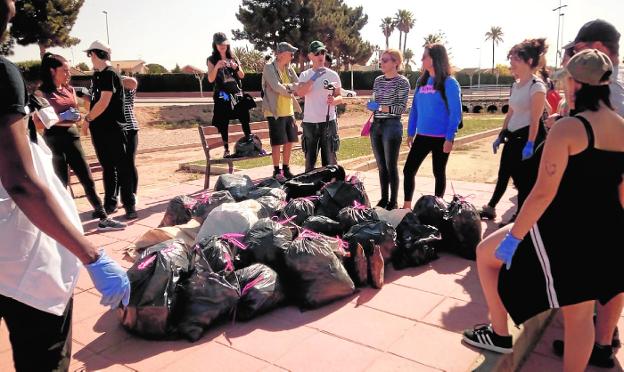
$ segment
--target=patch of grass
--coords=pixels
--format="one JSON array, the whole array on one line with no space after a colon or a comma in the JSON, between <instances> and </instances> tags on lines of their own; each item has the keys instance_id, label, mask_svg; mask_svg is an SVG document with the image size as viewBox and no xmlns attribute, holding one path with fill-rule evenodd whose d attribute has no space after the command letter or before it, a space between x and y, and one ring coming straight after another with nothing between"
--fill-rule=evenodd
<instances>
[{"instance_id":1,"label":"patch of grass","mask_svg":"<svg viewBox=\"0 0 624 372\"><path fill-rule=\"evenodd\" d=\"M160 129L169 130L182 129L195 128L198 126L199 122L195 121L180 121L178 122L159 122L152 125L154 127Z\"/></svg>"},{"instance_id":2,"label":"patch of grass","mask_svg":"<svg viewBox=\"0 0 624 372\"><path fill-rule=\"evenodd\" d=\"M372 155L372 151L369 137L354 137L350 138L341 139L340 149L337 155L339 162L367 155ZM504 116L498 115L481 115L475 118L468 116L464 116L464 127L458 132L458 136L464 136L496 128L501 127ZM235 167L242 169L248 169L263 166L272 165L271 156L263 157L236 162ZM305 159L301 149L294 149L289 164L302 166L305 165ZM205 166L205 159L191 163L199 165ZM469 150L468 145L461 150ZM404 136L408 135L405 129Z\"/></svg>"}]
</instances>

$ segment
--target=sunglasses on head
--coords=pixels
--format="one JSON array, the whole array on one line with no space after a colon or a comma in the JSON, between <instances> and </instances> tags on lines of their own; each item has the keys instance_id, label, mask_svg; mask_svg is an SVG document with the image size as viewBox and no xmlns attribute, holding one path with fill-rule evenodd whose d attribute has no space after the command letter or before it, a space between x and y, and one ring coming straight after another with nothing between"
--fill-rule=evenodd
<instances>
[{"instance_id":1,"label":"sunglasses on head","mask_svg":"<svg viewBox=\"0 0 624 372\"><path fill-rule=\"evenodd\" d=\"M386 63L392 61L394 62L395 60L392 58L381 58L381 62L384 63Z\"/></svg>"},{"instance_id":2,"label":"sunglasses on head","mask_svg":"<svg viewBox=\"0 0 624 372\"><path fill-rule=\"evenodd\" d=\"M321 50L313 53L315 56L324 55L325 55L326 51L325 50Z\"/></svg>"}]
</instances>

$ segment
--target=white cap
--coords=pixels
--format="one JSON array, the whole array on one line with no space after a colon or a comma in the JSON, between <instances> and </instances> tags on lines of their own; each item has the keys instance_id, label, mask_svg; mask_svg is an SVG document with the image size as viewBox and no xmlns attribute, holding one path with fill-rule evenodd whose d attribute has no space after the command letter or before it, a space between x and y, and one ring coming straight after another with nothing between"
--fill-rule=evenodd
<instances>
[{"instance_id":1,"label":"white cap","mask_svg":"<svg viewBox=\"0 0 624 372\"><path fill-rule=\"evenodd\" d=\"M88 49L83 52L88 52L94 50L99 50L109 53L107 54L111 54L111 50L107 43L97 40L93 42L92 42Z\"/></svg>"}]
</instances>

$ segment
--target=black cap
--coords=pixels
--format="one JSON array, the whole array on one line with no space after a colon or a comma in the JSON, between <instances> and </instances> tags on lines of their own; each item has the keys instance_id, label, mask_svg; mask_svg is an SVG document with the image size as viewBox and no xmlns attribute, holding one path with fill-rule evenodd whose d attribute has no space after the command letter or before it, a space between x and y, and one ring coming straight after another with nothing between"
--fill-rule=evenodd
<instances>
[{"instance_id":1,"label":"black cap","mask_svg":"<svg viewBox=\"0 0 624 372\"><path fill-rule=\"evenodd\" d=\"M227 43L229 44L229 42L225 33L221 32L218 32L213 35L213 42L218 45L220 44Z\"/></svg>"},{"instance_id":2,"label":"black cap","mask_svg":"<svg viewBox=\"0 0 624 372\"><path fill-rule=\"evenodd\" d=\"M583 25L579 31L574 41L575 43L584 42L612 42L619 43L620 38L620 34L613 25L606 21L600 19L596 19Z\"/></svg>"}]
</instances>

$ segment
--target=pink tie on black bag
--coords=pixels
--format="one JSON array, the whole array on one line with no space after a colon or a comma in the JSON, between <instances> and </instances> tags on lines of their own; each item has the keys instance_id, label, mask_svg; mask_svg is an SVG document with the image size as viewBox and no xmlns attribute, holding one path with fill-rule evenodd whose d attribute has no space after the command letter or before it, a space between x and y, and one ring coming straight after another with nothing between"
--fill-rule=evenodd
<instances>
[{"instance_id":1,"label":"pink tie on black bag","mask_svg":"<svg viewBox=\"0 0 624 372\"><path fill-rule=\"evenodd\" d=\"M368 120L363 126L361 130L361 136L369 136L370 134L371 127L374 113L372 113Z\"/></svg>"}]
</instances>

